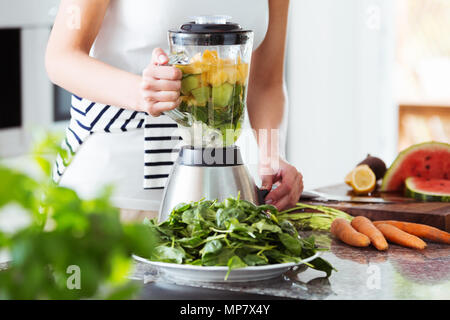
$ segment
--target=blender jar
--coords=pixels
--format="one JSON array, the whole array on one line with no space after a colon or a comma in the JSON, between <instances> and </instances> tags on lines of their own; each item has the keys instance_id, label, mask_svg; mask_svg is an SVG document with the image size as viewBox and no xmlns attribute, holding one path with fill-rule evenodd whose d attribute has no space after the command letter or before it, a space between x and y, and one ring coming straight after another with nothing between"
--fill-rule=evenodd
<instances>
[{"instance_id":1,"label":"blender jar","mask_svg":"<svg viewBox=\"0 0 450 320\"><path fill-rule=\"evenodd\" d=\"M197 147L227 147L233 145L239 136L245 112L247 88L253 43L253 32L249 30L243 30L238 24L229 22L227 16L197 16L194 21L182 25L179 30L169 31L170 63L181 70L183 74L181 85L181 101L180 107L165 113L185 128L181 134L187 144Z\"/></svg>"}]
</instances>

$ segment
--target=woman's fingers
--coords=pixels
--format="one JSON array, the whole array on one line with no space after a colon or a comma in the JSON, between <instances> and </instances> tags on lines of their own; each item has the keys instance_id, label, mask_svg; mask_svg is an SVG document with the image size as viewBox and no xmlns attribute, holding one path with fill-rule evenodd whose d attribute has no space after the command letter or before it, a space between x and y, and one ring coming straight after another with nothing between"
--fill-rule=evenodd
<instances>
[{"instance_id":1,"label":"woman's fingers","mask_svg":"<svg viewBox=\"0 0 450 320\"><path fill-rule=\"evenodd\" d=\"M152 91L148 90L143 92L143 96L147 101L162 102L176 102L180 95L180 91Z\"/></svg>"},{"instance_id":2,"label":"woman's fingers","mask_svg":"<svg viewBox=\"0 0 450 320\"><path fill-rule=\"evenodd\" d=\"M146 106L146 112L155 117L156 117L160 116L163 112L177 108L181 102L181 101L180 97L178 100L169 102L148 102Z\"/></svg>"},{"instance_id":3,"label":"woman's fingers","mask_svg":"<svg viewBox=\"0 0 450 320\"><path fill-rule=\"evenodd\" d=\"M169 59L167 55L162 48L156 48L153 50L152 57L152 64L155 65L163 65L168 63L169 61Z\"/></svg>"},{"instance_id":4,"label":"woman's fingers","mask_svg":"<svg viewBox=\"0 0 450 320\"><path fill-rule=\"evenodd\" d=\"M160 79L171 80L180 80L182 77L182 72L178 68L170 66L160 66L150 65L144 70L143 75L144 80Z\"/></svg>"},{"instance_id":5,"label":"woman's fingers","mask_svg":"<svg viewBox=\"0 0 450 320\"><path fill-rule=\"evenodd\" d=\"M262 179L261 189L264 190L271 190L273 185L273 175L264 175L260 178Z\"/></svg>"},{"instance_id":6,"label":"woman's fingers","mask_svg":"<svg viewBox=\"0 0 450 320\"><path fill-rule=\"evenodd\" d=\"M152 63L143 71L141 87L142 101L144 111L154 116L159 116L162 112L174 109L181 103L180 95L182 72L178 68L170 66L165 66L169 61L167 54L160 48L153 49L152 58Z\"/></svg>"},{"instance_id":7,"label":"woman's fingers","mask_svg":"<svg viewBox=\"0 0 450 320\"><path fill-rule=\"evenodd\" d=\"M273 204L278 210L282 210L290 208L295 206L299 199L301 192L302 186L302 182L300 177L297 177L296 181L294 182L290 193L286 194L279 200L273 203Z\"/></svg>"},{"instance_id":8,"label":"woman's fingers","mask_svg":"<svg viewBox=\"0 0 450 320\"><path fill-rule=\"evenodd\" d=\"M297 171L295 167L287 164L283 166L283 167L278 174L274 176L273 181L279 186L273 190L267 195L266 199L266 203L271 204L275 206L280 210L292 207L297 203L303 190L303 178L301 174Z\"/></svg>"},{"instance_id":9,"label":"woman's fingers","mask_svg":"<svg viewBox=\"0 0 450 320\"><path fill-rule=\"evenodd\" d=\"M281 174L281 182L279 186L268 194L266 198L266 202L268 203L272 202L273 203L277 202L283 198L286 195L291 193L293 186L294 188L294 183L296 179L297 178L295 174L287 172L286 171L282 169Z\"/></svg>"},{"instance_id":10,"label":"woman's fingers","mask_svg":"<svg viewBox=\"0 0 450 320\"><path fill-rule=\"evenodd\" d=\"M158 102L153 105L153 111L161 113L165 111L171 110L177 108L178 106L181 102L180 98L179 100L178 100L174 102Z\"/></svg>"},{"instance_id":11,"label":"woman's fingers","mask_svg":"<svg viewBox=\"0 0 450 320\"><path fill-rule=\"evenodd\" d=\"M160 80L153 78L145 80L142 83L142 89L145 90L166 91L180 91L181 87L181 81L179 80Z\"/></svg>"},{"instance_id":12,"label":"woman's fingers","mask_svg":"<svg viewBox=\"0 0 450 320\"><path fill-rule=\"evenodd\" d=\"M290 200L288 196L286 196L277 202L272 204L274 206L280 211L284 210L284 209L289 207Z\"/></svg>"},{"instance_id":13,"label":"woman's fingers","mask_svg":"<svg viewBox=\"0 0 450 320\"><path fill-rule=\"evenodd\" d=\"M153 69L153 77L157 79L176 80L181 80L182 76L182 74L181 70L175 67L169 66L154 66Z\"/></svg>"}]
</instances>

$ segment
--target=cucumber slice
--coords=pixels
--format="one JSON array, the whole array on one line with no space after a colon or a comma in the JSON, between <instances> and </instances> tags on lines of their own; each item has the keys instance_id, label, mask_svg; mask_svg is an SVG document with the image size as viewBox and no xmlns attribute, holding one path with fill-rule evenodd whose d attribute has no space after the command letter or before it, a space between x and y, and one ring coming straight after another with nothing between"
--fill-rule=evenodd
<instances>
[{"instance_id":1,"label":"cucumber slice","mask_svg":"<svg viewBox=\"0 0 450 320\"><path fill-rule=\"evenodd\" d=\"M200 87L192 90L191 92L192 94L195 98L199 105L204 105L207 103L211 93L211 91L210 87L206 86L204 87Z\"/></svg>"},{"instance_id":2,"label":"cucumber slice","mask_svg":"<svg viewBox=\"0 0 450 320\"><path fill-rule=\"evenodd\" d=\"M224 107L228 105L231 99L233 92L233 85L232 85L228 83L225 83L218 87L213 87L212 92L212 101L214 105L220 107Z\"/></svg>"},{"instance_id":3,"label":"cucumber slice","mask_svg":"<svg viewBox=\"0 0 450 320\"><path fill-rule=\"evenodd\" d=\"M191 76L188 76L181 81L181 93L184 95L189 95L190 92L194 89L198 88L200 85L200 81L198 76L194 75L189 75Z\"/></svg>"}]
</instances>

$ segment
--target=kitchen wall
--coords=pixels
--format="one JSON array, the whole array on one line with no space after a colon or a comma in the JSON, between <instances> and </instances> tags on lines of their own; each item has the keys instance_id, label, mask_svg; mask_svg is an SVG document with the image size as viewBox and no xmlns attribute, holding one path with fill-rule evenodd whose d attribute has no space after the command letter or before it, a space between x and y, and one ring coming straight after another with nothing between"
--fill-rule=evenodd
<instances>
[{"instance_id":1,"label":"kitchen wall","mask_svg":"<svg viewBox=\"0 0 450 320\"><path fill-rule=\"evenodd\" d=\"M345 174L369 153L380 156L389 164L395 156L397 140L397 112L392 93L392 78L394 55L394 15L393 0L292 0L291 5L290 28L287 64L287 81L290 107L287 151L288 159L301 170L304 176L306 188L310 188L342 182Z\"/></svg>"}]
</instances>

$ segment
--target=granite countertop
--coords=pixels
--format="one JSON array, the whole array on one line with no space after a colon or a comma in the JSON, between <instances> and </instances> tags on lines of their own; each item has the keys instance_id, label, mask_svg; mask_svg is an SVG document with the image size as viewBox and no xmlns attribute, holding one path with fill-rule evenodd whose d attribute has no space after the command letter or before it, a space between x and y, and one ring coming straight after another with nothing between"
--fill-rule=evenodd
<instances>
[{"instance_id":1,"label":"granite countertop","mask_svg":"<svg viewBox=\"0 0 450 320\"><path fill-rule=\"evenodd\" d=\"M170 279L165 277L161 271L143 263L137 263L133 278L146 283L142 298L154 299L156 291L162 298L191 299L206 297L222 299L257 298L265 299L269 298L314 299L367 299L371 300L386 299L450 299L450 246L430 242L425 250L420 251L391 244L388 252L379 252L374 247L364 248L353 248L330 237L328 233L315 234L323 242L328 243L330 250L323 253L322 257L330 262L338 271L333 273L328 279L324 277L324 273L303 266L287 272L281 277L269 280L243 283L204 283ZM170 294L177 291L176 296ZM201 295L202 289L205 294Z\"/></svg>"}]
</instances>

